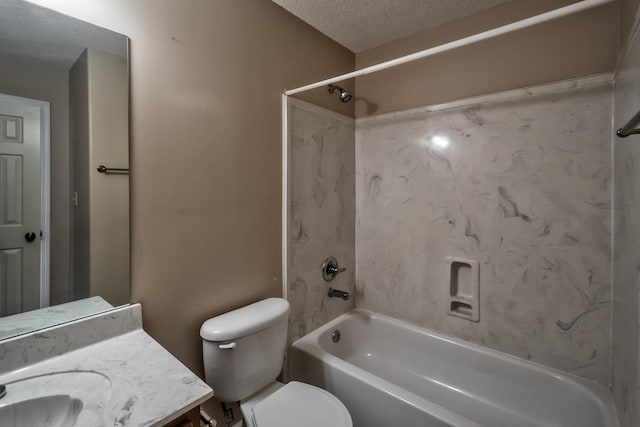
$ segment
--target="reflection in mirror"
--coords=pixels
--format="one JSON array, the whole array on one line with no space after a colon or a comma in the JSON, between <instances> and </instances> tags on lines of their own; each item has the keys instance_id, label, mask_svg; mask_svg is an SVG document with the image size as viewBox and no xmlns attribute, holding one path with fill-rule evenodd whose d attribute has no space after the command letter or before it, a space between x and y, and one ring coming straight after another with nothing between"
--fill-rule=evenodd
<instances>
[{"instance_id":1,"label":"reflection in mirror","mask_svg":"<svg viewBox=\"0 0 640 427\"><path fill-rule=\"evenodd\" d=\"M3 0L0 4L0 318L0 338L19 334L109 309L129 302L129 256L128 41L127 37L21 0Z\"/></svg>"}]
</instances>

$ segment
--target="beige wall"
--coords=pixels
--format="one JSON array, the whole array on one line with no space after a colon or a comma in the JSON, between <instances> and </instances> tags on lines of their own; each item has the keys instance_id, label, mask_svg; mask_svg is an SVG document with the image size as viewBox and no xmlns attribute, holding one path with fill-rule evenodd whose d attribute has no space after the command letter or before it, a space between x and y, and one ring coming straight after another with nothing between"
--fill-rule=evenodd
<instances>
[{"instance_id":1,"label":"beige wall","mask_svg":"<svg viewBox=\"0 0 640 427\"><path fill-rule=\"evenodd\" d=\"M53 304L68 302L70 277L70 224L69 125L68 75L66 70L49 66L3 57L0 69L0 93L46 101L50 103L51 137L51 243L50 297Z\"/></svg>"},{"instance_id":2,"label":"beige wall","mask_svg":"<svg viewBox=\"0 0 640 427\"><path fill-rule=\"evenodd\" d=\"M36 0L62 12L128 35L131 39L131 158L132 300L142 304L146 330L193 370L202 373L199 327L206 318L262 298L281 294L280 215L281 193L281 90L354 69L354 55L285 12L268 0L194 0L187 2L144 0L133 2L126 0ZM343 105L321 90L305 99L349 114L353 105Z\"/></svg>"},{"instance_id":3,"label":"beige wall","mask_svg":"<svg viewBox=\"0 0 640 427\"><path fill-rule=\"evenodd\" d=\"M95 50L88 49L88 71L90 134L89 176L90 184L90 296L100 296L115 306L126 304L130 298L129 198L129 175L106 175L97 173L96 169L101 165L114 168L125 168L129 166L128 80L127 59L122 57Z\"/></svg>"},{"instance_id":4,"label":"beige wall","mask_svg":"<svg viewBox=\"0 0 640 427\"><path fill-rule=\"evenodd\" d=\"M129 166L128 113L128 74L127 59L88 48L79 58L70 71L71 134L73 157L72 172L73 190L78 196L78 203L73 212L73 243L74 299L99 295L114 306L125 304L130 300L129 200L129 177L125 175L105 175L95 172L99 165L124 168Z\"/></svg>"},{"instance_id":5,"label":"beige wall","mask_svg":"<svg viewBox=\"0 0 640 427\"><path fill-rule=\"evenodd\" d=\"M504 36L461 48L408 64L356 79L356 116L360 117L527 86L568 79L581 76L613 71L618 51L618 3L616 2ZM357 69L454 40L569 4L572 0L515 0L485 11L356 55ZM629 2L638 0L623 0Z\"/></svg>"},{"instance_id":6,"label":"beige wall","mask_svg":"<svg viewBox=\"0 0 640 427\"><path fill-rule=\"evenodd\" d=\"M90 119L89 110L88 57L86 49L69 71L70 136L73 164L72 179L72 191L77 193L78 203L73 209L72 224L72 236L73 240L71 255L73 278L73 300L90 297L89 285L90 281L90 209L89 198L90 194L89 177L89 142L90 138L89 127Z\"/></svg>"}]
</instances>

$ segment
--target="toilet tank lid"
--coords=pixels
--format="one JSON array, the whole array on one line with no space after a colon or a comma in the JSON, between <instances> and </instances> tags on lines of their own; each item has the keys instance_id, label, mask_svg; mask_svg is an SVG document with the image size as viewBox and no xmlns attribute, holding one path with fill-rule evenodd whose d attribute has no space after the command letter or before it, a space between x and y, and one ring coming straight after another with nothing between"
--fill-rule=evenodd
<instances>
[{"instance_id":1,"label":"toilet tank lid","mask_svg":"<svg viewBox=\"0 0 640 427\"><path fill-rule=\"evenodd\" d=\"M246 306L209 319L201 326L200 333L202 339L216 342L237 339L255 333L281 321L288 315L289 309L289 302L281 298L269 298Z\"/></svg>"}]
</instances>

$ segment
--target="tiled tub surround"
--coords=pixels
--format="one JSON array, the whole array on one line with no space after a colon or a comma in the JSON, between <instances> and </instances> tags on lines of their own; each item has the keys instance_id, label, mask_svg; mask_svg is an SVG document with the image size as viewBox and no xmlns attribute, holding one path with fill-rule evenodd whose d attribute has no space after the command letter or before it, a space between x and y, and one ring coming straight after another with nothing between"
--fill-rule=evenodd
<instances>
[{"instance_id":1,"label":"tiled tub surround","mask_svg":"<svg viewBox=\"0 0 640 427\"><path fill-rule=\"evenodd\" d=\"M614 142L614 229L613 298L612 351L612 388L621 427L633 427L640 424L640 357L639 298L640 284L638 272L640 265L640 136L631 136L627 138L616 138ZM640 109L640 35L636 29L616 73L614 96L614 130L620 127Z\"/></svg>"},{"instance_id":2,"label":"tiled tub surround","mask_svg":"<svg viewBox=\"0 0 640 427\"><path fill-rule=\"evenodd\" d=\"M611 75L595 77L488 96L470 103L459 102L429 113L429 108L358 120L356 128L357 284L357 305L514 355L607 384L609 379L611 172ZM478 323L446 315L445 298L447 290L445 263L447 255L479 261L480 276L480 319Z\"/></svg>"},{"instance_id":3,"label":"tiled tub surround","mask_svg":"<svg viewBox=\"0 0 640 427\"><path fill-rule=\"evenodd\" d=\"M0 342L0 384L7 384L7 398L12 394L11 382L21 379L68 371L97 375L107 379L110 387L105 408L85 407L78 420L78 425L97 427L106 426L161 426L200 404L212 396L210 388L147 334L142 329L140 305L133 305L106 313ZM54 392L59 384L55 376L49 382L45 375L39 383L56 386L50 390L34 390L35 394L44 395Z\"/></svg>"},{"instance_id":4,"label":"tiled tub surround","mask_svg":"<svg viewBox=\"0 0 640 427\"><path fill-rule=\"evenodd\" d=\"M288 165L289 175L288 192L287 285L286 296L291 305L289 320L289 343L313 330L354 307L354 297L347 301L326 296L330 286L354 294L355 263L355 124L353 119L290 97L288 103ZM347 270L340 274L330 283L324 282L321 272L322 263L330 255L336 256L340 266Z\"/></svg>"}]
</instances>

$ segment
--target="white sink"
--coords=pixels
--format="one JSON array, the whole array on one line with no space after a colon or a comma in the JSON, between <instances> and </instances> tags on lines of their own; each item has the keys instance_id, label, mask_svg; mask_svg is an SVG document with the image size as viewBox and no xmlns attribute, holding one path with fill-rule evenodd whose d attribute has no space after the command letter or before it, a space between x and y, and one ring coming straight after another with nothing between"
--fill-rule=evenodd
<instances>
[{"instance_id":1,"label":"white sink","mask_svg":"<svg viewBox=\"0 0 640 427\"><path fill-rule=\"evenodd\" d=\"M6 396L0 399L0 427L42 426L47 427L64 427L97 425L105 412L105 407L110 398L112 389L110 380L102 374L90 371L69 371L40 375L18 379L6 383Z\"/></svg>"},{"instance_id":2,"label":"white sink","mask_svg":"<svg viewBox=\"0 0 640 427\"><path fill-rule=\"evenodd\" d=\"M64 427L75 426L83 406L83 402L68 395L51 395L8 404L4 404L0 405L0 426L4 427L23 426Z\"/></svg>"}]
</instances>

